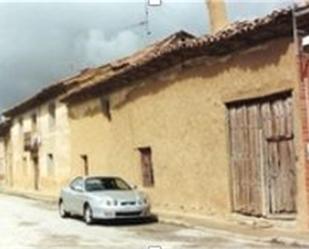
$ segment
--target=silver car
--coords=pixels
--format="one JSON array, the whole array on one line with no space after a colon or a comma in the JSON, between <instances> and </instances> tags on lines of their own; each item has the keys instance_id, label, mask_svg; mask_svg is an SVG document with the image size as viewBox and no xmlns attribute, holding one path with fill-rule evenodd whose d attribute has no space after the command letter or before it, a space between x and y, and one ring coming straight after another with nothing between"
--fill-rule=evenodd
<instances>
[{"instance_id":1,"label":"silver car","mask_svg":"<svg viewBox=\"0 0 309 249\"><path fill-rule=\"evenodd\" d=\"M64 218L73 215L82 216L87 224L91 224L95 219L112 219L135 218L145 218L150 216L150 204L145 194L135 189L137 188L132 187L122 179L118 177L77 177L71 182L69 186L62 189L59 200L59 210L60 216Z\"/></svg>"}]
</instances>

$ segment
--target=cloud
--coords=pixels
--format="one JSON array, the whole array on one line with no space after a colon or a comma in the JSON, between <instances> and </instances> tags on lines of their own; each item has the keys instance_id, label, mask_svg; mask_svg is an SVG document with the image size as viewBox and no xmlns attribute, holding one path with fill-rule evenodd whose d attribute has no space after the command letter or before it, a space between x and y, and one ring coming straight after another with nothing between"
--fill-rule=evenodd
<instances>
[{"instance_id":1,"label":"cloud","mask_svg":"<svg viewBox=\"0 0 309 249\"><path fill-rule=\"evenodd\" d=\"M238 20L252 19L258 17L265 15L271 12L275 9L277 9L285 7L292 4L293 0L238 0L228 0L227 3L227 7L229 11L229 15L230 19L235 21Z\"/></svg>"},{"instance_id":2,"label":"cloud","mask_svg":"<svg viewBox=\"0 0 309 249\"><path fill-rule=\"evenodd\" d=\"M87 32L86 38L76 39L76 51L80 51L80 56L84 59L83 64L86 66L94 66L102 64L114 59L116 59L126 55L134 52L144 45L143 44L142 40L138 35L131 31L123 31L109 38L106 35L102 30L92 29Z\"/></svg>"},{"instance_id":3,"label":"cloud","mask_svg":"<svg viewBox=\"0 0 309 249\"><path fill-rule=\"evenodd\" d=\"M84 68L103 64L109 61L129 54L153 42L181 29L191 32L196 35L202 35L208 32L208 14L204 0L163 0L163 6L149 8L149 28L152 35L145 35L145 27L139 24L145 20L145 0L120 0L114 1L106 0L69 2L64 3L59 1L52 3L48 1L28 3L4 3L0 1L0 111L30 96L43 87L75 73ZM246 1L228 1L227 4L231 20L242 18L250 18L257 15L263 15L276 7L286 5L288 1L268 1L262 4L258 2Z\"/></svg>"}]
</instances>

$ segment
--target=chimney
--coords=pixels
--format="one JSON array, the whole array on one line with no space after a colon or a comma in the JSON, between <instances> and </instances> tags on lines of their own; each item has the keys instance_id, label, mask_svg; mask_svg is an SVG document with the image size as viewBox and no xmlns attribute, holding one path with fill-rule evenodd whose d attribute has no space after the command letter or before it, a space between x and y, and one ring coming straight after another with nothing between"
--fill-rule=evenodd
<instances>
[{"instance_id":1,"label":"chimney","mask_svg":"<svg viewBox=\"0 0 309 249\"><path fill-rule=\"evenodd\" d=\"M211 33L213 34L217 32L229 24L228 20L226 8L224 0L204 0L206 1L209 13L210 25Z\"/></svg>"}]
</instances>

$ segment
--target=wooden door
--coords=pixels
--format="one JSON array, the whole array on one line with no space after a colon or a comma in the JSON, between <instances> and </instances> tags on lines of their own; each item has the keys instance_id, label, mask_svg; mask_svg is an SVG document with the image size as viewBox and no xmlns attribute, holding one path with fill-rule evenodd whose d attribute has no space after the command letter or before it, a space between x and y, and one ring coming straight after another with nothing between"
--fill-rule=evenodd
<instances>
[{"instance_id":1,"label":"wooden door","mask_svg":"<svg viewBox=\"0 0 309 249\"><path fill-rule=\"evenodd\" d=\"M234 211L244 214L258 216L266 216L272 214L279 214L296 212L295 198L296 192L295 158L293 126L293 115L291 94L282 94L273 96L266 98L240 102L229 105L229 119L231 171L232 202Z\"/></svg>"},{"instance_id":2,"label":"wooden door","mask_svg":"<svg viewBox=\"0 0 309 249\"><path fill-rule=\"evenodd\" d=\"M295 163L296 159L294 145L293 120L292 97L284 97L286 98L277 99L263 104L261 108L262 112L263 126L266 150L265 151L265 169L267 208L266 212L269 214L287 214L296 212L296 204L295 200L296 194L296 174Z\"/></svg>"},{"instance_id":3,"label":"wooden door","mask_svg":"<svg viewBox=\"0 0 309 249\"><path fill-rule=\"evenodd\" d=\"M34 188L35 190L39 190L39 183L40 173L38 159L37 157L34 157L33 160L34 177Z\"/></svg>"}]
</instances>

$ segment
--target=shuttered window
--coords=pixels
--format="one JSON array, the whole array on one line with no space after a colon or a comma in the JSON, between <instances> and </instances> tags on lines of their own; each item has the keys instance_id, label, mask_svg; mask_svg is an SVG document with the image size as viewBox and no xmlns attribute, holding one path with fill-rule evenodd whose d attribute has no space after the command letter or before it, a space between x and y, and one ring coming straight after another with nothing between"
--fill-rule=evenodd
<instances>
[{"instance_id":1,"label":"shuttered window","mask_svg":"<svg viewBox=\"0 0 309 249\"><path fill-rule=\"evenodd\" d=\"M139 148L141 164L142 178L144 187L150 187L154 186L155 181L154 180L154 176L152 160L152 152L150 147L142 147L144 148Z\"/></svg>"},{"instance_id":2,"label":"shuttered window","mask_svg":"<svg viewBox=\"0 0 309 249\"><path fill-rule=\"evenodd\" d=\"M50 103L48 106L48 112L49 118L48 120L49 124L49 128L50 130L54 130L56 123L56 107L55 103Z\"/></svg>"},{"instance_id":3,"label":"shuttered window","mask_svg":"<svg viewBox=\"0 0 309 249\"><path fill-rule=\"evenodd\" d=\"M52 154L47 154L47 171L49 176L55 175L54 174L55 167L54 162L54 155Z\"/></svg>"}]
</instances>

